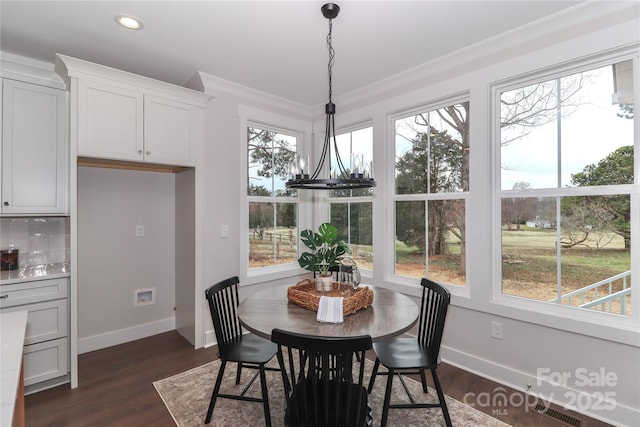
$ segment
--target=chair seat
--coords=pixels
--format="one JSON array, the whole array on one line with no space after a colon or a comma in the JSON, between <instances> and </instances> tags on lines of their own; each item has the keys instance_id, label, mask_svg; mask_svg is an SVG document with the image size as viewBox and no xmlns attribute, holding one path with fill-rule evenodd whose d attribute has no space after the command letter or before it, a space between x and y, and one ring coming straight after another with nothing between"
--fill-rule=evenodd
<instances>
[{"instance_id":1,"label":"chair seat","mask_svg":"<svg viewBox=\"0 0 640 427\"><path fill-rule=\"evenodd\" d=\"M205 424L209 424L213 416L213 412L218 398L262 403L266 427L271 427L271 420L265 371L273 369L265 366L267 362L273 358L278 350L276 344L252 334L243 334L237 313L239 302L238 286L239 278L234 276L213 285L205 290L205 294L210 310L218 347L220 366L205 419ZM236 384L240 384L243 367L258 371L239 394L220 393L223 376L228 362L237 363L236 376ZM247 390L259 375L262 394L261 398L246 395Z\"/></svg>"},{"instance_id":2,"label":"chair seat","mask_svg":"<svg viewBox=\"0 0 640 427\"><path fill-rule=\"evenodd\" d=\"M220 352L220 358L230 362L236 362L260 364L268 363L277 351L277 344L253 334L243 334L241 339L230 343L224 350Z\"/></svg>"},{"instance_id":3,"label":"chair seat","mask_svg":"<svg viewBox=\"0 0 640 427\"><path fill-rule=\"evenodd\" d=\"M378 358L383 366L393 369L404 369L437 367L438 361L434 361L430 360L426 350L421 347L415 338L392 338L372 344Z\"/></svg>"},{"instance_id":4,"label":"chair seat","mask_svg":"<svg viewBox=\"0 0 640 427\"><path fill-rule=\"evenodd\" d=\"M387 377L381 422L381 427L386 427L390 408L396 409L441 408L446 426L451 427L452 424L441 385L437 373L437 368L440 362L439 353L447 311L451 297L449 291L439 284L423 277L421 281L422 291L420 317L418 325L418 336L414 338L391 338L373 344L376 357L368 388L369 393L372 393L377 375L383 375ZM438 403L421 403L414 401L404 382L402 383L412 403L391 404L391 393L393 385L393 379L396 373L413 374L419 374L421 381L423 392L428 393L425 370L430 370L438 397ZM379 365L385 366L389 372L378 373Z\"/></svg>"},{"instance_id":5,"label":"chair seat","mask_svg":"<svg viewBox=\"0 0 640 427\"><path fill-rule=\"evenodd\" d=\"M368 404L368 393L364 386L352 383L339 383L339 390L336 397L335 379L329 382L328 411L324 404L325 393L322 387L313 388L313 384L311 380L306 379L301 381L296 385L294 393L288 401L285 416L285 425L289 427L294 426L359 426L367 425L368 419L371 415L371 410ZM325 413L329 418L326 423L323 419ZM310 411L307 416L300 416L306 411ZM305 408L298 407L299 403L305 406ZM316 408L317 414L313 412L312 408ZM314 422L318 416L318 423ZM339 405L340 410L336 411Z\"/></svg>"}]
</instances>

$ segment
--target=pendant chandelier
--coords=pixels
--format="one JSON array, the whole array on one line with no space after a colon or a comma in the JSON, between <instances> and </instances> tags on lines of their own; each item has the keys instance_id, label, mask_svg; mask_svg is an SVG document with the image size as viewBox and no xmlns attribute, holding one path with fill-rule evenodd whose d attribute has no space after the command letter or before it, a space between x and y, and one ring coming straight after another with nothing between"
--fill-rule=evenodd
<instances>
[{"instance_id":1,"label":"pendant chandelier","mask_svg":"<svg viewBox=\"0 0 640 427\"><path fill-rule=\"evenodd\" d=\"M287 188L322 190L359 189L375 187L376 183L372 176L372 163L365 165L363 154L352 153L350 171L345 168L339 153L335 133L335 118L336 107L332 100L332 68L335 54L332 44L332 20L337 17L340 10L339 5L328 3L321 7L322 15L329 20L329 31L327 37L327 44L329 55L328 69L329 81L329 101L325 106L325 137L319 161L313 173L309 174L309 162L301 158L291 166L290 176L286 184ZM330 147L333 142L337 166L337 170L328 169L328 178L319 177L324 168L324 164L328 157L330 162Z\"/></svg>"}]
</instances>

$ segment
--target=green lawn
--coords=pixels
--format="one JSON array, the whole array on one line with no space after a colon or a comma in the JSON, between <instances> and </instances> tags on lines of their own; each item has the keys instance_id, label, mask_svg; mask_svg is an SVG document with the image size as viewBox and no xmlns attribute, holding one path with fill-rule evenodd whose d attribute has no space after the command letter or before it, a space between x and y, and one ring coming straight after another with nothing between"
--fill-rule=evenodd
<instances>
[{"instance_id":1,"label":"green lawn","mask_svg":"<svg viewBox=\"0 0 640 427\"><path fill-rule=\"evenodd\" d=\"M502 237L503 256L502 273L505 283L517 283L517 288L548 287L555 290L557 280L556 231L523 227L519 230L503 230ZM580 246L568 249L563 249L561 253L563 289L574 290L630 269L630 251L625 249L623 240L617 236L611 236L611 242L608 246L598 249ZM251 265L256 267L296 261L295 244L290 240L292 230L278 229L274 237L273 232L267 233L261 241L252 233L250 238L251 258ZM440 274L452 283L465 284L464 273L460 258L460 245L453 240L448 248L448 254L429 258L430 272ZM422 278L425 273L425 255L415 248L396 240L396 265L400 273ZM358 244L354 258L361 268L371 268L371 259L372 247Z\"/></svg>"}]
</instances>

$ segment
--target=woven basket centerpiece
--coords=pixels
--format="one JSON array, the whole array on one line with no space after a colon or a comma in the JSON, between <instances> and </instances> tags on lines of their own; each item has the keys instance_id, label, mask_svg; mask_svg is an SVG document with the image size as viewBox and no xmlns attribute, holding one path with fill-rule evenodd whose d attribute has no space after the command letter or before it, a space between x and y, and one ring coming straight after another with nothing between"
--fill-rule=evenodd
<instances>
[{"instance_id":1,"label":"woven basket centerpiece","mask_svg":"<svg viewBox=\"0 0 640 427\"><path fill-rule=\"evenodd\" d=\"M333 284L333 290L328 292L320 292L316 290L314 281L310 279L305 279L295 285L288 288L287 295L289 302L293 303L309 310L317 312L321 296L336 297L343 297L343 316L349 315L372 305L374 295L372 290L366 286L359 287L355 289L335 282Z\"/></svg>"}]
</instances>

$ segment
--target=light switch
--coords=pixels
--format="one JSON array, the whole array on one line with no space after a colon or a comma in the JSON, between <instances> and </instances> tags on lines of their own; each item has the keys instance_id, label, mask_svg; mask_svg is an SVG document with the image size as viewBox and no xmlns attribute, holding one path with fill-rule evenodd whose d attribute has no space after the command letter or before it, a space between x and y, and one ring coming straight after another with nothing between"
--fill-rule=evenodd
<instances>
[{"instance_id":1,"label":"light switch","mask_svg":"<svg viewBox=\"0 0 640 427\"><path fill-rule=\"evenodd\" d=\"M225 238L229 237L229 230L228 225L221 225L220 236L221 238Z\"/></svg>"},{"instance_id":2,"label":"light switch","mask_svg":"<svg viewBox=\"0 0 640 427\"><path fill-rule=\"evenodd\" d=\"M136 237L144 237L144 225L136 225L135 232Z\"/></svg>"}]
</instances>

